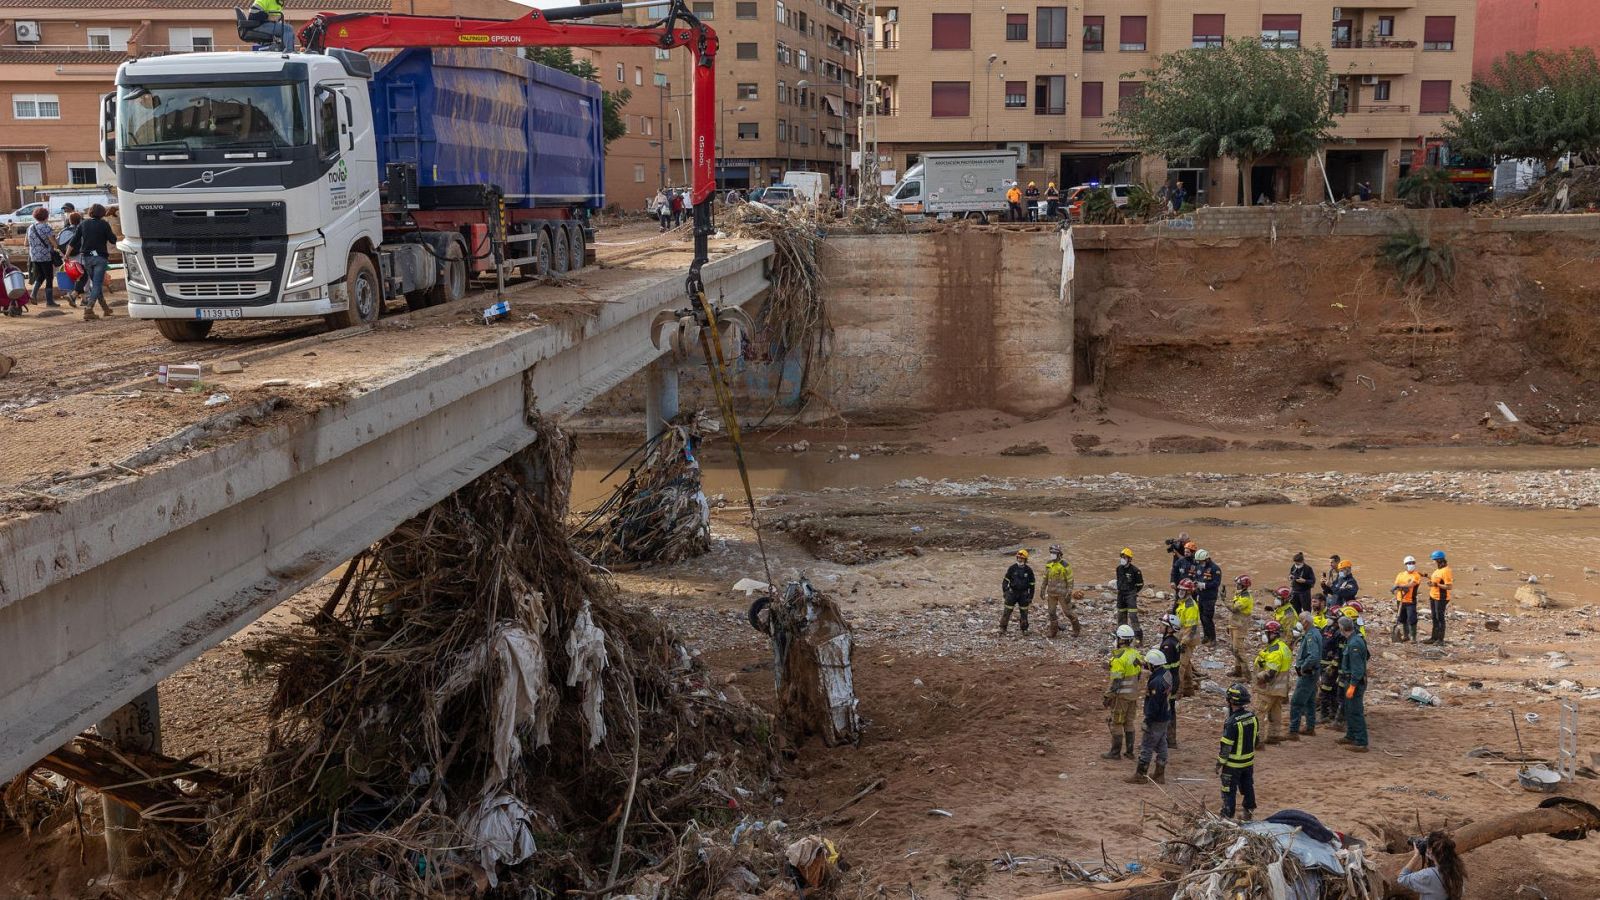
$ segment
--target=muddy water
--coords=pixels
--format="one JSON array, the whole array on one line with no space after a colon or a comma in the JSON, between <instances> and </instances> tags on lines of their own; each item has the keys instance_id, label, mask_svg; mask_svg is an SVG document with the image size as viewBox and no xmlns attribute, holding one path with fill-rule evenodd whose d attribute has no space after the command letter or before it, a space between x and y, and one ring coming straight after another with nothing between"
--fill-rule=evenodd
<instances>
[{"instance_id":1,"label":"muddy water","mask_svg":"<svg viewBox=\"0 0 1600 900\"><path fill-rule=\"evenodd\" d=\"M1292 554L1300 550L1320 573L1332 552L1354 560L1363 595L1384 596L1406 553L1424 560L1436 547L1448 550L1457 574L1458 598L1465 607L1514 608L1513 592L1531 572L1562 605L1600 603L1600 577L1585 575L1585 566L1600 568L1600 510L1523 510L1436 502L1368 503L1350 507L1314 508L1302 504L1204 509L1126 509L1102 513L1038 513L1006 510L1007 492L995 492L992 499L959 500L967 509L1004 515L1048 535L1034 541L1042 547L1059 540L1077 562L1080 582L1111 579L1119 549L1130 546L1152 585L1166 581L1168 561L1161 540L1186 530L1213 553L1228 576L1247 571L1269 587L1284 583ZM1600 466L1600 449L1497 448L1164 455L1097 458L1034 457L865 456L858 460L838 459L830 444L827 453L785 454L756 453L749 457L752 482L758 493L846 488L884 489L905 478L969 480L980 476L1027 478L1121 472L1138 475L1168 475L1194 471L1245 474L1301 472L1421 472L1441 470L1533 470ZM714 452L707 461L707 491L739 496L738 478L729 460ZM606 470L584 465L575 477L575 506L587 507L610 490L598 480ZM928 496L907 496L907 503L927 504ZM891 489L873 492L879 497L900 494Z\"/></svg>"}]
</instances>

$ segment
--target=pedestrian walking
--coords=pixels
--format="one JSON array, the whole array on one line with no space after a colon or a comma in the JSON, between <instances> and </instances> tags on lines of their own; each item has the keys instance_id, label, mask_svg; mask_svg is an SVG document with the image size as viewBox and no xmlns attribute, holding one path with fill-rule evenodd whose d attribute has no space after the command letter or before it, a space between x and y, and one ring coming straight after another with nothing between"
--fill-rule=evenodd
<instances>
[{"instance_id":1,"label":"pedestrian walking","mask_svg":"<svg viewBox=\"0 0 1600 900\"><path fill-rule=\"evenodd\" d=\"M1252 581L1249 575L1241 575L1236 578L1234 595L1230 604L1230 649L1235 662L1229 677L1238 678L1245 676L1245 657L1247 636L1253 628L1254 597L1251 591Z\"/></svg>"},{"instance_id":2,"label":"pedestrian walking","mask_svg":"<svg viewBox=\"0 0 1600 900\"><path fill-rule=\"evenodd\" d=\"M1025 548L1016 553L1016 562L1007 569L1002 582L1002 593L1004 605L999 629L1001 634L1006 633L1014 607L1017 611L1021 633L1025 634L1029 631L1028 613L1035 591L1035 574L1028 564L1029 554Z\"/></svg>"},{"instance_id":3,"label":"pedestrian walking","mask_svg":"<svg viewBox=\"0 0 1600 900\"><path fill-rule=\"evenodd\" d=\"M1397 603L1397 618L1392 638L1397 642L1415 642L1417 638L1418 616L1416 604L1419 591L1424 579L1418 571L1415 557L1407 555L1403 560L1403 569L1397 574L1393 590Z\"/></svg>"},{"instance_id":4,"label":"pedestrian walking","mask_svg":"<svg viewBox=\"0 0 1600 900\"><path fill-rule=\"evenodd\" d=\"M1126 783L1143 784L1148 776L1154 784L1165 784L1165 772L1168 760L1168 732L1172 715L1171 698L1172 688L1166 668L1167 659L1159 649L1151 649L1144 658L1149 674L1143 698L1143 731L1135 773L1126 779ZM1153 762L1153 774L1150 768Z\"/></svg>"},{"instance_id":5,"label":"pedestrian walking","mask_svg":"<svg viewBox=\"0 0 1600 900\"><path fill-rule=\"evenodd\" d=\"M1202 627L1204 632L1204 644L1215 644L1216 636L1214 618L1216 605L1222 581L1222 571L1206 549L1197 549L1194 557L1196 577L1198 588L1197 598L1200 606Z\"/></svg>"},{"instance_id":6,"label":"pedestrian walking","mask_svg":"<svg viewBox=\"0 0 1600 900\"><path fill-rule=\"evenodd\" d=\"M63 256L61 271L70 277L75 269L78 275L71 278L70 286L64 286L63 293L70 306L76 308L86 284L86 277L82 270L81 263L76 262L79 253L77 235L83 219L81 213L74 211L66 212L66 225L56 236L56 243ZM72 205L65 203L64 209Z\"/></svg>"},{"instance_id":7,"label":"pedestrian walking","mask_svg":"<svg viewBox=\"0 0 1600 900\"><path fill-rule=\"evenodd\" d=\"M1303 552L1297 552L1293 558L1293 563L1289 571L1289 584L1291 592L1291 601L1297 613L1307 611L1310 607L1312 589L1316 584L1316 576L1314 570L1306 563Z\"/></svg>"},{"instance_id":8,"label":"pedestrian walking","mask_svg":"<svg viewBox=\"0 0 1600 900\"><path fill-rule=\"evenodd\" d=\"M1081 627L1076 611L1076 600L1074 596L1074 576L1071 564L1064 560L1062 548L1058 545L1051 545L1045 570L1042 594L1047 606L1048 622L1047 636L1054 639L1059 633L1058 607L1070 623L1073 636L1079 635ZM1024 619L1023 631L1027 631Z\"/></svg>"},{"instance_id":9,"label":"pedestrian walking","mask_svg":"<svg viewBox=\"0 0 1600 900\"><path fill-rule=\"evenodd\" d=\"M106 212L104 205L96 203L89 208L89 218L80 224L76 238L76 244L80 252L80 261L86 272L87 281L85 301L83 307L83 320L88 321L97 319L94 309L97 302L109 317L110 309L105 294L104 283L109 263L109 253L116 241L114 232L104 220Z\"/></svg>"},{"instance_id":10,"label":"pedestrian walking","mask_svg":"<svg viewBox=\"0 0 1600 900\"><path fill-rule=\"evenodd\" d=\"M1364 696L1366 687L1369 653L1365 639L1356 631L1356 622L1348 617L1340 617L1339 628L1344 641L1340 664L1340 685L1343 690L1346 733L1336 742L1346 745L1349 750L1356 752L1368 752L1369 739L1364 712Z\"/></svg>"},{"instance_id":11,"label":"pedestrian walking","mask_svg":"<svg viewBox=\"0 0 1600 900\"><path fill-rule=\"evenodd\" d=\"M29 264L29 276L30 292L36 299L42 294L46 308L60 306L54 299L54 270L62 261L53 230L48 222L49 210L41 206L33 211L34 222L26 230L26 239Z\"/></svg>"},{"instance_id":12,"label":"pedestrian walking","mask_svg":"<svg viewBox=\"0 0 1600 900\"><path fill-rule=\"evenodd\" d=\"M1103 697L1103 705L1108 711L1108 726L1111 736L1111 747L1101 758L1110 759L1135 758L1134 729L1134 717L1137 703L1139 682L1143 671L1141 654L1132 644L1134 639L1133 630L1124 624L1116 629L1114 646L1109 662L1109 685Z\"/></svg>"},{"instance_id":13,"label":"pedestrian walking","mask_svg":"<svg viewBox=\"0 0 1600 900\"><path fill-rule=\"evenodd\" d=\"M1236 683L1227 689L1228 716L1224 723L1216 768L1221 780L1222 816L1234 818L1237 800L1242 799L1242 814L1239 821L1251 821L1256 807L1253 773L1255 755L1259 742L1259 725L1256 715L1249 707L1251 698L1247 685Z\"/></svg>"},{"instance_id":14,"label":"pedestrian walking","mask_svg":"<svg viewBox=\"0 0 1600 900\"><path fill-rule=\"evenodd\" d=\"M1145 585L1141 570L1133 562L1133 551L1129 548L1123 548L1120 553L1116 573L1117 615L1116 624L1121 625L1126 624L1132 627L1138 644L1143 644L1143 635L1138 616L1138 599Z\"/></svg>"},{"instance_id":15,"label":"pedestrian walking","mask_svg":"<svg viewBox=\"0 0 1600 900\"><path fill-rule=\"evenodd\" d=\"M673 191L669 199L673 227L681 226L684 217L685 205L685 194L681 191Z\"/></svg>"},{"instance_id":16,"label":"pedestrian walking","mask_svg":"<svg viewBox=\"0 0 1600 900\"><path fill-rule=\"evenodd\" d=\"M1302 723L1307 736L1315 736L1317 689L1324 644L1322 632L1313 625L1313 615L1309 612L1302 612L1297 626L1298 638L1293 665L1296 681L1290 704L1288 736L1288 741L1298 741Z\"/></svg>"},{"instance_id":17,"label":"pedestrian walking","mask_svg":"<svg viewBox=\"0 0 1600 900\"><path fill-rule=\"evenodd\" d=\"M1434 550L1430 556L1436 568L1429 578L1430 615L1432 620L1431 635L1427 643L1441 645L1445 643L1446 618L1447 608L1453 589L1453 573L1443 550Z\"/></svg>"},{"instance_id":18,"label":"pedestrian walking","mask_svg":"<svg viewBox=\"0 0 1600 900\"><path fill-rule=\"evenodd\" d=\"M650 203L650 211L657 217L660 231L665 232L670 227L671 207L665 188L659 190Z\"/></svg>"},{"instance_id":19,"label":"pedestrian walking","mask_svg":"<svg viewBox=\"0 0 1600 900\"><path fill-rule=\"evenodd\" d=\"M1255 659L1256 681L1263 699L1264 712L1267 720L1268 731L1265 743L1272 744L1281 742L1283 712L1289 693L1290 670L1292 666L1292 656L1287 644L1282 638L1282 628L1277 620L1265 623L1265 644Z\"/></svg>"}]
</instances>

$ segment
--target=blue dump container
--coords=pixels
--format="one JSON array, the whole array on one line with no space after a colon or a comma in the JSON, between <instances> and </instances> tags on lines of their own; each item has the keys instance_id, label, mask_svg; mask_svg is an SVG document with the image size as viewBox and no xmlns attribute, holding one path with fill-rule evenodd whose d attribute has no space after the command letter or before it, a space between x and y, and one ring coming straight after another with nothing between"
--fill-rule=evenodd
<instances>
[{"instance_id":1,"label":"blue dump container","mask_svg":"<svg viewBox=\"0 0 1600 900\"><path fill-rule=\"evenodd\" d=\"M482 48L405 49L373 76L370 89L379 149L379 168L398 162L415 163L420 188L484 185L497 187L509 208L583 207L598 209L604 204L602 89L593 82L535 63L510 50Z\"/></svg>"},{"instance_id":2,"label":"blue dump container","mask_svg":"<svg viewBox=\"0 0 1600 900\"><path fill-rule=\"evenodd\" d=\"M55 280L55 289L60 292L69 293L74 290L75 281L63 271L57 271L54 276Z\"/></svg>"}]
</instances>

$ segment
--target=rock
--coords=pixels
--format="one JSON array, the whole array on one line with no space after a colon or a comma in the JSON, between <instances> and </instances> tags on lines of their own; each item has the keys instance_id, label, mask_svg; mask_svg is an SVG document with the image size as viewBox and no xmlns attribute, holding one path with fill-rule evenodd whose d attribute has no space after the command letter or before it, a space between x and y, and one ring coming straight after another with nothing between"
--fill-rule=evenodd
<instances>
[{"instance_id":1,"label":"rock","mask_svg":"<svg viewBox=\"0 0 1600 900\"><path fill-rule=\"evenodd\" d=\"M1153 453L1198 453L1219 452L1227 449L1228 445L1225 441L1212 437L1202 437L1187 435L1163 435L1151 439L1148 443L1148 450Z\"/></svg>"},{"instance_id":2,"label":"rock","mask_svg":"<svg viewBox=\"0 0 1600 900\"><path fill-rule=\"evenodd\" d=\"M1549 669L1556 670L1563 669L1573 665L1572 661L1569 659L1562 658L1553 660L1549 663Z\"/></svg>"},{"instance_id":3,"label":"rock","mask_svg":"<svg viewBox=\"0 0 1600 900\"><path fill-rule=\"evenodd\" d=\"M1486 629L1495 632L1499 632L1501 627L1501 622L1497 619L1487 619L1484 623Z\"/></svg>"},{"instance_id":4,"label":"rock","mask_svg":"<svg viewBox=\"0 0 1600 900\"><path fill-rule=\"evenodd\" d=\"M243 363L237 360L222 360L212 364L212 371L216 374L236 374L242 372L244 369Z\"/></svg>"},{"instance_id":5,"label":"rock","mask_svg":"<svg viewBox=\"0 0 1600 900\"><path fill-rule=\"evenodd\" d=\"M1542 609L1549 608L1554 605L1551 599L1543 589L1534 584L1526 584L1518 587L1514 597L1519 607L1529 609Z\"/></svg>"},{"instance_id":6,"label":"rock","mask_svg":"<svg viewBox=\"0 0 1600 900\"><path fill-rule=\"evenodd\" d=\"M1386 661L1398 661L1401 657L1397 654L1390 651L1385 651L1381 654L1381 658Z\"/></svg>"},{"instance_id":7,"label":"rock","mask_svg":"<svg viewBox=\"0 0 1600 900\"><path fill-rule=\"evenodd\" d=\"M1577 690L1580 686L1576 683L1567 679L1562 679L1557 684L1558 689L1565 690Z\"/></svg>"},{"instance_id":8,"label":"rock","mask_svg":"<svg viewBox=\"0 0 1600 900\"><path fill-rule=\"evenodd\" d=\"M1080 451L1098 447L1102 442L1100 436L1094 434L1082 433L1075 433L1070 436L1070 440L1073 446Z\"/></svg>"},{"instance_id":9,"label":"rock","mask_svg":"<svg viewBox=\"0 0 1600 900\"><path fill-rule=\"evenodd\" d=\"M1308 505L1312 507L1326 508L1331 507L1342 507L1354 505L1358 502L1348 495L1336 492L1320 495L1309 500Z\"/></svg>"},{"instance_id":10,"label":"rock","mask_svg":"<svg viewBox=\"0 0 1600 900\"><path fill-rule=\"evenodd\" d=\"M1048 455L1052 452L1046 445L1040 442L1035 441L1022 444L1012 445L1000 451L1001 456L1019 457L1043 455Z\"/></svg>"}]
</instances>

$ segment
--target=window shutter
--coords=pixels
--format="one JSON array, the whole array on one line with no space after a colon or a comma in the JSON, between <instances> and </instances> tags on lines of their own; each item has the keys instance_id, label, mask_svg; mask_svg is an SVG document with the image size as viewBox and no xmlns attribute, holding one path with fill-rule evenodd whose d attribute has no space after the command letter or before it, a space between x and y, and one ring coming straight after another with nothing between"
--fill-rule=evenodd
<instances>
[{"instance_id":1,"label":"window shutter","mask_svg":"<svg viewBox=\"0 0 1600 900\"><path fill-rule=\"evenodd\" d=\"M1006 14L1006 25L1017 25L1026 26L1029 22L1029 17L1027 13L1021 14Z\"/></svg>"},{"instance_id":2,"label":"window shutter","mask_svg":"<svg viewBox=\"0 0 1600 900\"><path fill-rule=\"evenodd\" d=\"M1016 101L1011 98L1022 97L1024 105L1027 92L1027 86L1025 82L1006 82L1006 95L1008 99L1008 105Z\"/></svg>"},{"instance_id":3,"label":"window shutter","mask_svg":"<svg viewBox=\"0 0 1600 900\"><path fill-rule=\"evenodd\" d=\"M932 82L932 103L931 116L936 117L967 117L970 113L970 82Z\"/></svg>"},{"instance_id":4,"label":"window shutter","mask_svg":"<svg viewBox=\"0 0 1600 900\"><path fill-rule=\"evenodd\" d=\"M932 17L932 50L963 50L970 49L970 14L962 13L935 13Z\"/></svg>"},{"instance_id":5,"label":"window shutter","mask_svg":"<svg viewBox=\"0 0 1600 900\"><path fill-rule=\"evenodd\" d=\"M1428 43L1453 42L1455 33L1455 24L1456 20L1454 16L1426 16L1425 20L1424 35L1423 40Z\"/></svg>"},{"instance_id":6,"label":"window shutter","mask_svg":"<svg viewBox=\"0 0 1600 900\"><path fill-rule=\"evenodd\" d=\"M1082 82L1082 98L1081 102L1082 116L1086 118L1103 116L1103 82Z\"/></svg>"},{"instance_id":7,"label":"window shutter","mask_svg":"<svg viewBox=\"0 0 1600 900\"><path fill-rule=\"evenodd\" d=\"M1297 14L1264 14L1262 18L1262 31L1300 30L1301 24L1301 16Z\"/></svg>"},{"instance_id":8,"label":"window shutter","mask_svg":"<svg viewBox=\"0 0 1600 900\"><path fill-rule=\"evenodd\" d=\"M1421 84L1421 95L1419 112L1427 114L1445 113L1449 111L1452 81L1447 80L1423 80Z\"/></svg>"},{"instance_id":9,"label":"window shutter","mask_svg":"<svg viewBox=\"0 0 1600 900\"><path fill-rule=\"evenodd\" d=\"M1224 35L1224 31L1225 14L1195 14L1193 18L1193 36L1207 36Z\"/></svg>"},{"instance_id":10,"label":"window shutter","mask_svg":"<svg viewBox=\"0 0 1600 900\"><path fill-rule=\"evenodd\" d=\"M1147 19L1143 16L1122 16L1120 27L1121 32L1120 43L1125 44L1142 44L1146 43L1147 27Z\"/></svg>"}]
</instances>

